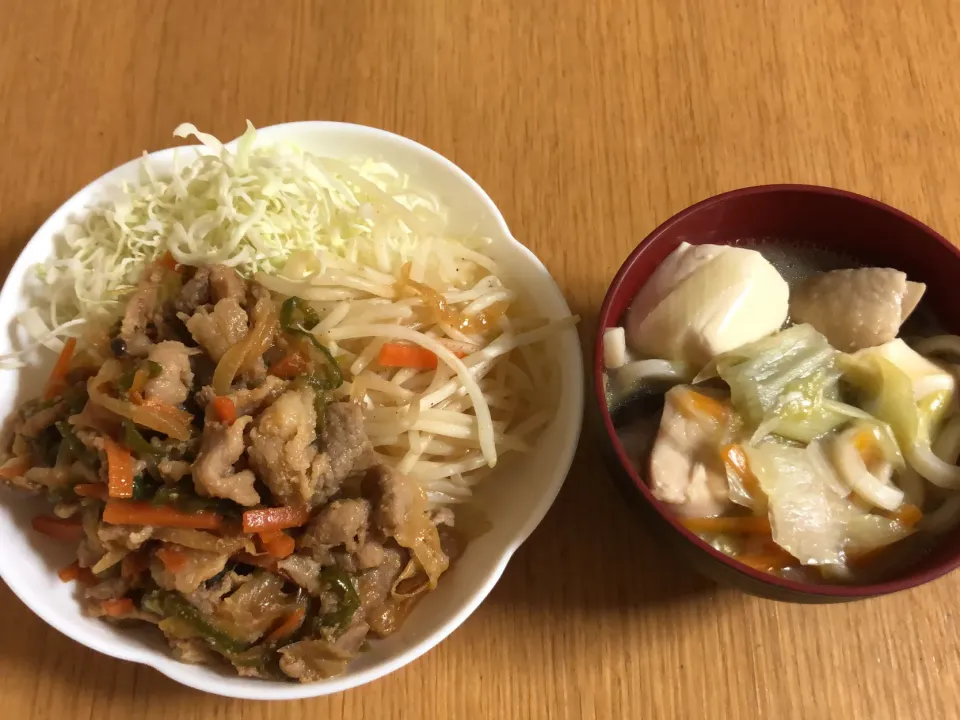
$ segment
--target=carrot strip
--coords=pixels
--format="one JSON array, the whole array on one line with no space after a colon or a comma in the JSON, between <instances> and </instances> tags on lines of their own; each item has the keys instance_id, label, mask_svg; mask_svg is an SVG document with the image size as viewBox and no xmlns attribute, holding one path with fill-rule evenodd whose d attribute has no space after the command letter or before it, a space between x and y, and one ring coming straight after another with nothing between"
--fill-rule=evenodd
<instances>
[{"instance_id":1,"label":"carrot strip","mask_svg":"<svg viewBox=\"0 0 960 720\"><path fill-rule=\"evenodd\" d=\"M233 424L237 418L237 411L235 403L231 398L223 396L218 396L213 399L213 407L220 421L227 424Z\"/></svg>"},{"instance_id":2,"label":"carrot strip","mask_svg":"<svg viewBox=\"0 0 960 720\"><path fill-rule=\"evenodd\" d=\"M156 555L163 564L166 570L171 573L177 573L185 567L189 559L188 555L184 552L170 547L162 547L156 551Z\"/></svg>"},{"instance_id":3,"label":"carrot strip","mask_svg":"<svg viewBox=\"0 0 960 720\"><path fill-rule=\"evenodd\" d=\"M724 404L712 397L691 390L687 390L677 394L680 404L680 408L689 416L695 419L704 415L719 421L726 421L728 414L728 409Z\"/></svg>"},{"instance_id":4,"label":"carrot strip","mask_svg":"<svg viewBox=\"0 0 960 720\"><path fill-rule=\"evenodd\" d=\"M276 642L292 635L301 627L305 618L305 608L299 607L289 614L266 638L267 642Z\"/></svg>"},{"instance_id":5,"label":"carrot strip","mask_svg":"<svg viewBox=\"0 0 960 720\"><path fill-rule=\"evenodd\" d=\"M915 505L905 503L896 509L886 514L889 518L897 521L902 525L906 527L913 527L923 516L922 511Z\"/></svg>"},{"instance_id":6,"label":"carrot strip","mask_svg":"<svg viewBox=\"0 0 960 720\"><path fill-rule=\"evenodd\" d=\"M74 562L58 571L58 577L64 582L76 581L84 585L88 586L96 584L99 580L93 572L88 568L84 568L80 567L78 561Z\"/></svg>"},{"instance_id":7,"label":"carrot strip","mask_svg":"<svg viewBox=\"0 0 960 720\"><path fill-rule=\"evenodd\" d=\"M141 551L135 551L124 557L121 563L121 577L128 579L133 579L148 569L149 565L149 558L145 552Z\"/></svg>"},{"instance_id":8,"label":"carrot strip","mask_svg":"<svg viewBox=\"0 0 960 720\"><path fill-rule=\"evenodd\" d=\"M108 497L108 487L101 483L81 483L73 486L73 492L80 497L92 498L105 501Z\"/></svg>"},{"instance_id":9,"label":"carrot strip","mask_svg":"<svg viewBox=\"0 0 960 720\"><path fill-rule=\"evenodd\" d=\"M732 533L755 534L767 534L771 532L771 526L768 518L761 516L738 516L736 517L710 517L682 518L678 521L689 530L700 533Z\"/></svg>"},{"instance_id":10,"label":"carrot strip","mask_svg":"<svg viewBox=\"0 0 960 720\"><path fill-rule=\"evenodd\" d=\"M31 467L32 463L29 458L19 457L21 458L14 458L6 462L0 469L0 477L9 478L21 477Z\"/></svg>"},{"instance_id":11,"label":"carrot strip","mask_svg":"<svg viewBox=\"0 0 960 720\"><path fill-rule=\"evenodd\" d=\"M758 479L751 469L743 447L735 444L724 446L721 450L721 455L727 468L732 471L740 478L745 490L754 498L762 497L763 492Z\"/></svg>"},{"instance_id":12,"label":"carrot strip","mask_svg":"<svg viewBox=\"0 0 960 720\"><path fill-rule=\"evenodd\" d=\"M101 607L105 614L111 617L119 618L127 615L135 610L135 606L133 602L130 598L121 598L101 601Z\"/></svg>"},{"instance_id":13,"label":"carrot strip","mask_svg":"<svg viewBox=\"0 0 960 720\"><path fill-rule=\"evenodd\" d=\"M287 557L292 554L295 548L295 540L289 535L280 530L274 530L259 533L262 548L265 552L273 557L280 559Z\"/></svg>"},{"instance_id":14,"label":"carrot strip","mask_svg":"<svg viewBox=\"0 0 960 720\"><path fill-rule=\"evenodd\" d=\"M181 268L180 264L179 264L168 250L157 262L162 267L173 272L179 273Z\"/></svg>"},{"instance_id":15,"label":"carrot strip","mask_svg":"<svg viewBox=\"0 0 960 720\"><path fill-rule=\"evenodd\" d=\"M379 364L384 367L397 367L419 369L436 369L438 365L438 359L435 353L419 346L396 343L386 343L382 346L377 359Z\"/></svg>"},{"instance_id":16,"label":"carrot strip","mask_svg":"<svg viewBox=\"0 0 960 720\"><path fill-rule=\"evenodd\" d=\"M192 529L219 530L223 528L223 518L218 514L206 511L196 512L184 512L168 506L154 506L149 503L118 500L110 499L106 504L102 518L103 522L116 525L151 525L157 527L176 527Z\"/></svg>"},{"instance_id":17,"label":"carrot strip","mask_svg":"<svg viewBox=\"0 0 960 720\"><path fill-rule=\"evenodd\" d=\"M62 390L65 383L65 378L77 344L76 338L70 337L65 343L62 351L48 380L44 393L44 400L50 400L56 397Z\"/></svg>"},{"instance_id":18,"label":"carrot strip","mask_svg":"<svg viewBox=\"0 0 960 720\"><path fill-rule=\"evenodd\" d=\"M272 530L280 530L302 526L309 518L309 513L307 509L284 506L285 507L266 508L244 511L243 516L243 532L248 533L259 533Z\"/></svg>"},{"instance_id":19,"label":"carrot strip","mask_svg":"<svg viewBox=\"0 0 960 720\"><path fill-rule=\"evenodd\" d=\"M284 378L293 378L301 374L307 370L309 366L309 361L301 352L296 351L286 355L271 365L268 369L268 374Z\"/></svg>"},{"instance_id":20,"label":"carrot strip","mask_svg":"<svg viewBox=\"0 0 960 720\"><path fill-rule=\"evenodd\" d=\"M103 437L104 445L107 457L108 471L108 493L110 498L132 498L134 489L133 459L129 449L116 443L110 437Z\"/></svg>"},{"instance_id":21,"label":"carrot strip","mask_svg":"<svg viewBox=\"0 0 960 720\"><path fill-rule=\"evenodd\" d=\"M883 454L876 437L872 431L866 430L862 430L854 435L853 440L853 444L862 459L867 466L875 464L883 459Z\"/></svg>"},{"instance_id":22,"label":"carrot strip","mask_svg":"<svg viewBox=\"0 0 960 720\"><path fill-rule=\"evenodd\" d=\"M83 529L79 518L62 518L46 515L35 516L31 521L31 524L34 530L53 538L64 541L79 541L83 536Z\"/></svg>"}]
</instances>

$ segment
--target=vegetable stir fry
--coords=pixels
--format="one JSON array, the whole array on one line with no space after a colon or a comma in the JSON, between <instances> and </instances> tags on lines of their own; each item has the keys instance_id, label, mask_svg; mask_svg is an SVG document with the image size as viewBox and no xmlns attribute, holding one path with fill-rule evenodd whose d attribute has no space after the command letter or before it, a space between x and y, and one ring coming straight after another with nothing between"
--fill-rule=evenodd
<instances>
[{"instance_id":1,"label":"vegetable stir fry","mask_svg":"<svg viewBox=\"0 0 960 720\"><path fill-rule=\"evenodd\" d=\"M311 304L296 297L274 299L268 290L221 265L188 268L162 261L149 267L118 322L83 339L67 341L42 396L23 405L11 422L4 442L0 478L12 487L48 496L53 512L33 518L34 531L77 547L77 559L58 573L63 582L78 582L84 612L111 622L155 624L181 661L230 665L241 675L308 682L339 674L369 639L394 633L421 595L433 589L459 550L450 510L431 506L420 483L381 464L365 429L361 405L343 391L344 376L333 353L310 331L321 321Z\"/></svg>"}]
</instances>

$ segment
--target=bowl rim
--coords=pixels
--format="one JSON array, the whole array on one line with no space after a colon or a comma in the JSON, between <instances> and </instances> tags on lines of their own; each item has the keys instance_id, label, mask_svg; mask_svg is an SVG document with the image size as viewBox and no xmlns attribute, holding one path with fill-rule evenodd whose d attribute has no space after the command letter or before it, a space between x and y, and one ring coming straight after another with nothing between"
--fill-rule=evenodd
<instances>
[{"instance_id":1,"label":"bowl rim","mask_svg":"<svg viewBox=\"0 0 960 720\"><path fill-rule=\"evenodd\" d=\"M487 597L501 577L514 554L539 525L553 504L569 473L582 430L584 393L571 391L573 411L563 425L563 446L556 455L555 474L546 492L541 495L523 524L502 551L487 576L478 580L476 589L450 619L425 635L422 639L375 666L353 673L349 671L322 682L302 684L264 680L248 687L236 687L223 682L198 679L190 672L194 666L181 663L167 654L155 659L152 653L120 643L104 642L92 638L78 639L56 612L35 607L15 574L5 573L0 562L0 577L25 606L56 630L81 645L114 658L148 666L180 684L205 692L231 698L257 700L290 700L324 696L348 690L377 680L411 663L432 649L460 627ZM414 140L380 128L355 123L319 120L307 120L257 127L257 139L265 136L271 141L282 139L282 133L309 130L317 132L343 132L376 138L398 146L424 159L436 163L455 176L471 191L494 222L502 240L519 252L531 266L549 278L555 303L571 315L569 305L558 283L540 259L512 234L501 212L485 190L465 171L443 155ZM0 296L19 290L19 281L14 283L12 278L21 276L25 266L34 262L26 257L29 246L55 231L65 207L76 202L77 198L96 191L111 184L110 176L128 166L138 165L143 161L185 150L202 149L200 144L183 144L145 153L108 170L78 190L51 212L25 244L0 288ZM573 327L563 332L574 342L570 349L571 387L584 387L584 369L579 335ZM239 137L223 143L228 147L236 146Z\"/></svg>"},{"instance_id":2,"label":"bowl rim","mask_svg":"<svg viewBox=\"0 0 960 720\"><path fill-rule=\"evenodd\" d=\"M603 379L603 331L617 324L618 318L611 318L612 304L634 267L658 240L670 232L673 226L692 215L729 200L748 196L784 193L802 193L838 198L877 209L913 226L931 239L947 247L960 259L960 250L935 230L904 212L878 200L838 188L804 184L766 184L735 189L706 198L678 212L659 225L638 244L622 264L609 286L600 309L594 345L592 389L601 415L606 440L610 443L622 471L626 473L644 501L679 535L719 563L752 579L794 594L849 600L879 596L913 588L933 581L960 567L960 553L924 571L910 571L903 577L883 582L860 585L837 585L804 583L772 575L750 567L714 548L680 523L653 494L628 457L614 427L606 400Z\"/></svg>"}]
</instances>

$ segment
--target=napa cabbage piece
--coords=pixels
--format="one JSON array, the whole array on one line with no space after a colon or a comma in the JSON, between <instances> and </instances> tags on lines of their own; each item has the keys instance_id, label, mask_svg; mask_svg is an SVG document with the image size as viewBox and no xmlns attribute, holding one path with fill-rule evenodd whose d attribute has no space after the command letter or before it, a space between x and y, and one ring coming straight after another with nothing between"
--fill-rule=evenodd
<instances>
[{"instance_id":1,"label":"napa cabbage piece","mask_svg":"<svg viewBox=\"0 0 960 720\"><path fill-rule=\"evenodd\" d=\"M913 530L894 520L866 512L852 503L818 470L818 466L806 449L771 443L765 443L745 449L750 465L768 499L768 510L774 541L805 565L843 566L850 556L861 554L893 543L910 535Z\"/></svg>"},{"instance_id":2,"label":"napa cabbage piece","mask_svg":"<svg viewBox=\"0 0 960 720\"><path fill-rule=\"evenodd\" d=\"M931 447L932 437L951 405L953 397L953 386L938 380L931 381L932 372L919 375L916 371L919 360L937 367L918 354L914 358L906 354L894 356L875 348L844 357L840 361L845 379L861 392L863 408L890 426L908 463L923 477L935 485L948 489L960 489L960 468L943 460L934 453ZM933 390L918 398L918 381L921 387Z\"/></svg>"},{"instance_id":3,"label":"napa cabbage piece","mask_svg":"<svg viewBox=\"0 0 960 720\"><path fill-rule=\"evenodd\" d=\"M797 325L758 341L719 356L715 362L715 373L730 386L732 403L744 419L747 426L757 430L753 438L754 444L770 433L806 444L846 421L846 417L830 407L825 401L836 401L838 397L837 385L840 375L836 368L837 351L830 346L825 337L808 325Z\"/></svg>"}]
</instances>

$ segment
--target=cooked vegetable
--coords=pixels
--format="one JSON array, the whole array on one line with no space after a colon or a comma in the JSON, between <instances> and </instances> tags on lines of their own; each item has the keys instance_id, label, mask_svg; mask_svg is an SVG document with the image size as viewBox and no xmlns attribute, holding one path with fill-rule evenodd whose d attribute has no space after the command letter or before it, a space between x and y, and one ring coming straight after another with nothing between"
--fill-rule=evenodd
<instances>
[{"instance_id":1,"label":"cooked vegetable","mask_svg":"<svg viewBox=\"0 0 960 720\"><path fill-rule=\"evenodd\" d=\"M104 437L103 441L107 459L108 473L108 493L111 498L130 498L134 496L133 458L128 449L119 445L108 437Z\"/></svg>"},{"instance_id":2,"label":"cooked vegetable","mask_svg":"<svg viewBox=\"0 0 960 720\"><path fill-rule=\"evenodd\" d=\"M220 421L227 424L231 424L237 420L237 412L235 404L231 398L218 396L214 398L213 403L215 413Z\"/></svg>"},{"instance_id":3,"label":"cooked vegetable","mask_svg":"<svg viewBox=\"0 0 960 720\"><path fill-rule=\"evenodd\" d=\"M155 554L161 561L167 571L174 574L180 572L188 563L188 555L181 550L167 546L164 546L157 550Z\"/></svg>"},{"instance_id":4,"label":"cooked vegetable","mask_svg":"<svg viewBox=\"0 0 960 720\"><path fill-rule=\"evenodd\" d=\"M299 527L305 524L309 518L309 512L303 508L284 506L285 507L264 508L252 510L248 510L243 513L243 530L247 533L261 533Z\"/></svg>"},{"instance_id":5,"label":"cooked vegetable","mask_svg":"<svg viewBox=\"0 0 960 720\"><path fill-rule=\"evenodd\" d=\"M116 618L122 618L134 612L136 608L133 602L130 598L121 598L117 599L112 599L101 601L101 607L106 615Z\"/></svg>"},{"instance_id":6,"label":"cooked vegetable","mask_svg":"<svg viewBox=\"0 0 960 720\"><path fill-rule=\"evenodd\" d=\"M61 541L79 541L83 536L83 528L79 519L74 517L68 518L62 518L44 515L38 515L31 519L31 526L35 531Z\"/></svg>"},{"instance_id":7,"label":"cooked vegetable","mask_svg":"<svg viewBox=\"0 0 960 720\"><path fill-rule=\"evenodd\" d=\"M79 483L73 487L73 492L77 495L81 497L91 498L106 501L109 496L108 487L102 483Z\"/></svg>"},{"instance_id":8,"label":"cooked vegetable","mask_svg":"<svg viewBox=\"0 0 960 720\"><path fill-rule=\"evenodd\" d=\"M167 435L175 440L188 440L191 435L192 416L184 410L157 402L146 402L141 405L135 405L127 401L111 397L103 390L106 385L119 377L120 365L114 360L108 360L101 367L97 375L89 380L88 389L90 401L119 416L130 420L137 424Z\"/></svg>"},{"instance_id":9,"label":"cooked vegetable","mask_svg":"<svg viewBox=\"0 0 960 720\"><path fill-rule=\"evenodd\" d=\"M287 354L268 368L268 374L284 378L293 378L306 372L310 366L309 360L300 351L294 351Z\"/></svg>"},{"instance_id":10,"label":"cooked vegetable","mask_svg":"<svg viewBox=\"0 0 960 720\"><path fill-rule=\"evenodd\" d=\"M321 579L337 596L338 605L336 610L318 617L317 621L322 626L331 626L343 630L349 625L360 604L360 599L355 586L349 575L338 566L332 565L324 568L321 572Z\"/></svg>"},{"instance_id":11,"label":"cooked vegetable","mask_svg":"<svg viewBox=\"0 0 960 720\"><path fill-rule=\"evenodd\" d=\"M298 607L285 618L283 622L266 637L267 642L273 643L281 641L293 635L302 625L306 616L306 612L304 608Z\"/></svg>"},{"instance_id":12,"label":"cooked vegetable","mask_svg":"<svg viewBox=\"0 0 960 720\"><path fill-rule=\"evenodd\" d=\"M9 478L13 478L21 476L32 467L31 458L21 457L19 458L13 458L5 462L0 469L0 477Z\"/></svg>"},{"instance_id":13,"label":"cooked vegetable","mask_svg":"<svg viewBox=\"0 0 960 720\"><path fill-rule=\"evenodd\" d=\"M753 439L754 444L770 433L802 442L808 442L844 422L844 416L824 406L824 400L836 399L838 374L833 365L837 354L829 345L824 337L807 325L798 325L716 358L716 368L720 377L729 384L733 406L741 413L749 426L757 430Z\"/></svg>"},{"instance_id":14,"label":"cooked vegetable","mask_svg":"<svg viewBox=\"0 0 960 720\"><path fill-rule=\"evenodd\" d=\"M385 343L381 348L376 360L382 367L410 368L422 370L427 369L437 369L439 361L436 355L429 350L413 345L398 343Z\"/></svg>"},{"instance_id":15,"label":"cooked vegetable","mask_svg":"<svg viewBox=\"0 0 960 720\"><path fill-rule=\"evenodd\" d=\"M293 538L281 530L274 531L259 532L264 551L273 557L280 559L287 557L292 554L295 548L295 542Z\"/></svg>"},{"instance_id":16,"label":"cooked vegetable","mask_svg":"<svg viewBox=\"0 0 960 720\"><path fill-rule=\"evenodd\" d=\"M173 592L158 590L145 597L143 602L144 608L169 619L180 620L215 650L222 653L240 653L247 649L250 644L234 637L218 626L217 621L194 607L180 595Z\"/></svg>"},{"instance_id":17,"label":"cooked vegetable","mask_svg":"<svg viewBox=\"0 0 960 720\"><path fill-rule=\"evenodd\" d=\"M87 568L82 568L76 560L74 562L58 571L58 576L61 581L65 583L73 581L76 581L83 585L92 585L99 581L94 574Z\"/></svg>"},{"instance_id":18,"label":"cooked vegetable","mask_svg":"<svg viewBox=\"0 0 960 720\"><path fill-rule=\"evenodd\" d=\"M903 491L880 479L868 469L868 464L875 467L884 460L878 440L870 430L851 428L838 436L833 445L833 458L840 475L849 487L872 505L890 511L896 510L903 503L904 495Z\"/></svg>"},{"instance_id":19,"label":"cooked vegetable","mask_svg":"<svg viewBox=\"0 0 960 720\"><path fill-rule=\"evenodd\" d=\"M281 307L280 316L280 325L283 331L302 337L310 342L314 348L321 353L325 361L324 367L327 375L327 389L338 389L342 383L342 374L338 363L329 350L311 331L318 324L319 319L316 313L303 299L294 296L285 300ZM298 315L302 316L302 320L298 319Z\"/></svg>"},{"instance_id":20,"label":"cooked vegetable","mask_svg":"<svg viewBox=\"0 0 960 720\"><path fill-rule=\"evenodd\" d=\"M48 400L52 399L59 395L64 388L66 376L77 345L77 338L71 337L65 341L63 349L56 363L46 386L43 397Z\"/></svg>"},{"instance_id":21,"label":"cooked vegetable","mask_svg":"<svg viewBox=\"0 0 960 720\"><path fill-rule=\"evenodd\" d=\"M168 506L157 506L143 502L116 500L108 500L103 513L103 522L116 525L150 525L160 527L174 527L207 530L220 530L223 526L223 519L217 514L210 512L184 512Z\"/></svg>"},{"instance_id":22,"label":"cooked vegetable","mask_svg":"<svg viewBox=\"0 0 960 720\"><path fill-rule=\"evenodd\" d=\"M725 516L721 517L684 517L679 520L689 531L700 533L719 533L768 534L772 531L770 522L765 516Z\"/></svg>"}]
</instances>

